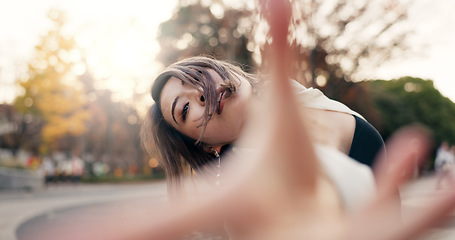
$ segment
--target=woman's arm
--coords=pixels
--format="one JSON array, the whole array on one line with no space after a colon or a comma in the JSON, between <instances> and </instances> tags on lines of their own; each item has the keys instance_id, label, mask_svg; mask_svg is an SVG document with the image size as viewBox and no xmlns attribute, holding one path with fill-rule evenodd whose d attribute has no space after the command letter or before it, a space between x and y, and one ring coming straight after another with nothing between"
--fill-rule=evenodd
<instances>
[{"instance_id":1,"label":"woman's arm","mask_svg":"<svg viewBox=\"0 0 455 240\"><path fill-rule=\"evenodd\" d=\"M378 194L352 215L326 206L318 196L318 185L321 173L311 140L301 123L302 120L297 112L297 106L287 79L289 59L286 37L290 16L289 0L262 0L261 6L270 24L273 43L271 88L267 100L256 106L248 132L242 139L243 144L255 146L259 151L231 158L223 168L224 182L220 189L194 195L187 201L182 201L171 208L162 208L143 204L141 213L115 213L107 218L101 218L82 229L68 227L64 237L50 234L46 239L87 239L108 240L175 239L196 229L212 228L226 220L234 224L243 224L249 234L244 235L244 239L282 239L379 240L401 240L412 239L444 219L449 211L455 206L455 191L442 195L428 204L429 208L416 215L411 222L403 222L396 208L396 198L395 189L408 179L405 173L411 170L415 159L422 159L430 143L424 133L415 129L406 129L397 134L388 145L388 159L393 165L380 164L377 170L378 178Z\"/></svg>"}]
</instances>

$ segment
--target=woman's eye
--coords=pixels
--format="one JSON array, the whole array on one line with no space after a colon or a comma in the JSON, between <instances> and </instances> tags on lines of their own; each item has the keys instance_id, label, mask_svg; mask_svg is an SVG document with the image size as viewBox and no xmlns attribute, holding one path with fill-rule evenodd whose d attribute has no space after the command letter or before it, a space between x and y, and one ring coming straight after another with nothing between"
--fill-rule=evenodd
<instances>
[{"instance_id":1,"label":"woman's eye","mask_svg":"<svg viewBox=\"0 0 455 240\"><path fill-rule=\"evenodd\" d=\"M189 105L189 103L186 103L183 108L182 111L182 120L185 121L186 119L187 114Z\"/></svg>"}]
</instances>

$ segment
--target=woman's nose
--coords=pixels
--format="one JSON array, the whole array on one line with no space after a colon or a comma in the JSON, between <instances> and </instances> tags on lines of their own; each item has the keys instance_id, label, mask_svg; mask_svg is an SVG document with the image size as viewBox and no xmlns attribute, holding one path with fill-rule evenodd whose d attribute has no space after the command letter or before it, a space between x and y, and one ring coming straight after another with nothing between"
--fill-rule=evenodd
<instances>
[{"instance_id":1,"label":"woman's nose","mask_svg":"<svg viewBox=\"0 0 455 240\"><path fill-rule=\"evenodd\" d=\"M194 88L189 88L185 90L188 98L192 100L197 102L200 106L205 106L206 97L204 95L202 91Z\"/></svg>"},{"instance_id":2,"label":"woman's nose","mask_svg":"<svg viewBox=\"0 0 455 240\"><path fill-rule=\"evenodd\" d=\"M203 94L199 93L197 97L198 102L201 106L205 106L205 96Z\"/></svg>"}]
</instances>

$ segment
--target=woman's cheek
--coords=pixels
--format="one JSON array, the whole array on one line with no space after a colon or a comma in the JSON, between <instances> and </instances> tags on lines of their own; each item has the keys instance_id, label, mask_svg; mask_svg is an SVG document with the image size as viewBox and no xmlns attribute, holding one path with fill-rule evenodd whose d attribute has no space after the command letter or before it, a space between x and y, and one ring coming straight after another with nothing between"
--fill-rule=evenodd
<instances>
[{"instance_id":1,"label":"woman's cheek","mask_svg":"<svg viewBox=\"0 0 455 240\"><path fill-rule=\"evenodd\" d=\"M238 134L235 128L233 128L232 123L228 124L227 124L223 122L218 122L218 124L214 124L210 126L210 128L206 130L207 141L211 142L211 144L216 145L230 143L234 142L237 138Z\"/></svg>"},{"instance_id":2,"label":"woman's cheek","mask_svg":"<svg viewBox=\"0 0 455 240\"><path fill-rule=\"evenodd\" d=\"M224 134L224 129L217 124L216 120L212 119L208 124L205 130L203 138L202 137L203 141L211 145L217 145L224 142L225 142L224 139L225 132Z\"/></svg>"}]
</instances>

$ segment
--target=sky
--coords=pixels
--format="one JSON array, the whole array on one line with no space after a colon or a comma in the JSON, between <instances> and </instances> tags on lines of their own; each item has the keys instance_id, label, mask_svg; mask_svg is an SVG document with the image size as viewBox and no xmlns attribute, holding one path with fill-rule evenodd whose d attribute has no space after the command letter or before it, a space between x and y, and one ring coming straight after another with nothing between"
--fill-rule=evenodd
<instances>
[{"instance_id":1,"label":"sky","mask_svg":"<svg viewBox=\"0 0 455 240\"><path fill-rule=\"evenodd\" d=\"M118 99L127 99L132 97L133 91L140 93L148 92L152 77L160 67L154 60L154 56L158 50L159 45L155 42L158 25L171 17L176 0L156 1L134 0L118 0L114 1L104 0L6 0L0 0L0 102L11 102L21 90L15 86L15 79L23 77L27 61L33 57L34 47L39 43L40 37L47 33L51 25L46 16L51 8L63 9L67 15L67 31L75 35L77 44L84 50L84 58L88 61L95 79L100 79L95 87L102 88L109 88L115 92Z\"/></svg>"},{"instance_id":2,"label":"sky","mask_svg":"<svg viewBox=\"0 0 455 240\"><path fill-rule=\"evenodd\" d=\"M22 77L25 71L27 62L33 55L33 47L38 44L39 38L49 30L50 24L46 17L49 9L55 7L62 9L68 14L68 32L75 33L77 42L86 52L85 58L89 61L96 79L101 79L97 83L99 88L107 87L115 92L118 99L127 99L132 97L132 92L143 93L147 92L153 78L161 66L153 59L159 48L155 40L158 24L170 18L177 0L154 1L150 0L0 0L0 103L11 102L20 91L15 84L15 80ZM455 0L415 0L410 11L410 21L415 32L412 46L413 54L396 58L377 67L365 68L363 75L371 79L389 79L410 76L433 80L436 87L444 95L455 101L455 80L453 72L455 51Z\"/></svg>"},{"instance_id":3,"label":"sky","mask_svg":"<svg viewBox=\"0 0 455 240\"><path fill-rule=\"evenodd\" d=\"M455 1L451 0L440 0L436 1L428 0L414 0L413 6L410 10L409 20L415 33L412 39L415 45L411 46L413 53L409 56L404 56L385 63L378 68L371 70L371 78L378 77L382 79L389 79L398 78L402 76L410 76L433 80L435 86L444 96L448 97L455 102L455 76L454 72L455 64Z\"/></svg>"}]
</instances>

